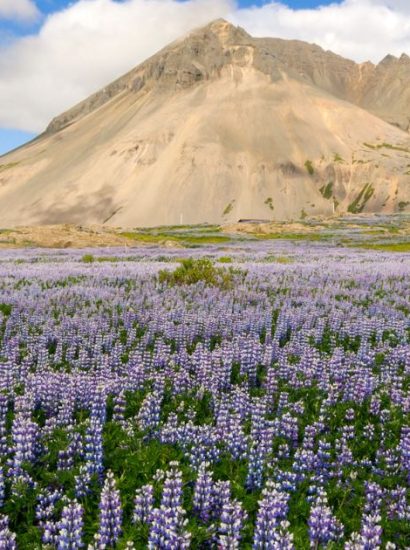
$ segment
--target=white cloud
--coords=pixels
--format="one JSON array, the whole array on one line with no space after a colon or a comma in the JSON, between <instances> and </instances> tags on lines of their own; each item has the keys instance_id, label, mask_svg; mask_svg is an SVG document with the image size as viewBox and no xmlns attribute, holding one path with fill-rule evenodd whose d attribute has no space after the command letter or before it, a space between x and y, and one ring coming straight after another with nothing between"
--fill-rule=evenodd
<instances>
[{"instance_id":1,"label":"white cloud","mask_svg":"<svg viewBox=\"0 0 410 550\"><path fill-rule=\"evenodd\" d=\"M247 29L251 34L300 39L315 42L342 55L361 61L369 59L377 62L388 53L399 55L404 51L410 54L410 2L406 0L345 0L341 3L315 9L293 10L278 1L259 8L238 9L235 0L187 0L183 2L172 0L79 0L64 10L47 17L37 35L19 39L11 45L0 47L0 126L40 132L50 119L130 69L168 43L194 27L204 24L217 17L225 17ZM14 3L18 0L7 0Z\"/></svg>"},{"instance_id":2,"label":"white cloud","mask_svg":"<svg viewBox=\"0 0 410 550\"><path fill-rule=\"evenodd\" d=\"M36 6L35 2L32 0L0 0L0 19L15 20L20 20L27 21L32 20L39 16L39 11Z\"/></svg>"},{"instance_id":3,"label":"white cloud","mask_svg":"<svg viewBox=\"0 0 410 550\"><path fill-rule=\"evenodd\" d=\"M404 52L410 52L410 0L345 0L341 4L336 3L314 9L294 10L275 2L262 7L236 11L233 20L244 27L252 34L259 36L275 36L283 38L293 38L316 43L339 54L360 62L370 60L377 63L388 53L399 55Z\"/></svg>"}]
</instances>

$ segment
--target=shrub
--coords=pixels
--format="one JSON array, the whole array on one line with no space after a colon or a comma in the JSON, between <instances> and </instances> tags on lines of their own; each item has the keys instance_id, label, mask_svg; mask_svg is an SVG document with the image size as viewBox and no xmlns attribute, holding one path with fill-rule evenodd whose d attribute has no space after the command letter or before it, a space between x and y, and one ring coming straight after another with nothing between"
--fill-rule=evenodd
<instances>
[{"instance_id":1,"label":"shrub","mask_svg":"<svg viewBox=\"0 0 410 550\"><path fill-rule=\"evenodd\" d=\"M234 276L243 272L232 269L216 268L210 260L205 258L199 259L188 258L181 261L181 265L173 271L163 270L159 272L158 278L160 283L165 283L171 286L190 285L202 282L209 286L219 286L222 288L228 288L232 287Z\"/></svg>"},{"instance_id":2,"label":"shrub","mask_svg":"<svg viewBox=\"0 0 410 550\"><path fill-rule=\"evenodd\" d=\"M9 304L4 303L0 303L0 311L4 316L8 316L10 315L12 310L12 306Z\"/></svg>"},{"instance_id":3,"label":"shrub","mask_svg":"<svg viewBox=\"0 0 410 550\"><path fill-rule=\"evenodd\" d=\"M223 256L218 258L218 262L221 263L227 264L228 263L232 263L232 258L228 256Z\"/></svg>"},{"instance_id":4,"label":"shrub","mask_svg":"<svg viewBox=\"0 0 410 550\"><path fill-rule=\"evenodd\" d=\"M233 209L233 203L235 202L234 200L226 206L223 212L223 216L227 216Z\"/></svg>"},{"instance_id":5,"label":"shrub","mask_svg":"<svg viewBox=\"0 0 410 550\"><path fill-rule=\"evenodd\" d=\"M398 205L399 211L402 212L410 205L410 202L406 201L400 201Z\"/></svg>"},{"instance_id":6,"label":"shrub","mask_svg":"<svg viewBox=\"0 0 410 550\"><path fill-rule=\"evenodd\" d=\"M305 163L305 165L306 169L311 177L314 173L314 169L313 164L311 160L307 160Z\"/></svg>"},{"instance_id":7,"label":"shrub","mask_svg":"<svg viewBox=\"0 0 410 550\"><path fill-rule=\"evenodd\" d=\"M356 198L348 207L348 212L354 214L361 213L365 207L367 203L374 194L374 189L370 183L366 183L365 185Z\"/></svg>"},{"instance_id":8,"label":"shrub","mask_svg":"<svg viewBox=\"0 0 410 550\"><path fill-rule=\"evenodd\" d=\"M95 260L94 256L91 254L84 254L82 258L82 262L87 263L93 263Z\"/></svg>"},{"instance_id":9,"label":"shrub","mask_svg":"<svg viewBox=\"0 0 410 550\"><path fill-rule=\"evenodd\" d=\"M272 211L274 210L273 201L272 197L268 197L264 202L265 205L269 207Z\"/></svg>"},{"instance_id":10,"label":"shrub","mask_svg":"<svg viewBox=\"0 0 410 550\"><path fill-rule=\"evenodd\" d=\"M320 192L325 199L331 199L333 194L333 188L334 184L333 181L331 181L326 185L325 185L320 188Z\"/></svg>"}]
</instances>

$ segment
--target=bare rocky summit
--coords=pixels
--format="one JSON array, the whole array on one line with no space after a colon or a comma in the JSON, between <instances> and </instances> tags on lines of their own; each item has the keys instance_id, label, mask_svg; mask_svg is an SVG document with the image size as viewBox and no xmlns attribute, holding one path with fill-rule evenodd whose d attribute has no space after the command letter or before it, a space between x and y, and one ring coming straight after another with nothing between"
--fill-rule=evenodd
<instances>
[{"instance_id":1,"label":"bare rocky summit","mask_svg":"<svg viewBox=\"0 0 410 550\"><path fill-rule=\"evenodd\" d=\"M239 219L296 220L311 215L331 216L348 212L395 212L409 210L410 203L410 58L388 56L378 65L367 63L360 65L307 43L269 38L256 38L223 20L218 20L173 43L110 85L52 121L44 134L33 142L0 159L0 226L64 223L101 224L132 226L209 222L233 222Z\"/></svg>"}]
</instances>

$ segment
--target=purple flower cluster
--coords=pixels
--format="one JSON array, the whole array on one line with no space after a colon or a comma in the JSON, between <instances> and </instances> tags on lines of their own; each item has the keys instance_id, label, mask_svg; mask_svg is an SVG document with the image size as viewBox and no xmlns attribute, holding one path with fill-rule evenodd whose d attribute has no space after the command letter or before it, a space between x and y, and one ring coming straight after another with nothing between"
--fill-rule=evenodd
<instances>
[{"instance_id":1,"label":"purple flower cluster","mask_svg":"<svg viewBox=\"0 0 410 550\"><path fill-rule=\"evenodd\" d=\"M76 550L83 547L82 539L83 535L83 518L84 512L82 506L74 501L69 503L63 508L61 520L59 523L59 531L56 545L58 550Z\"/></svg>"},{"instance_id":2,"label":"purple flower cluster","mask_svg":"<svg viewBox=\"0 0 410 550\"><path fill-rule=\"evenodd\" d=\"M131 547L169 550L195 547L277 549L343 547L353 549L401 548L408 544L410 461L410 311L410 265L405 256L337 248L321 243L314 245L263 241L256 243L245 240L232 247L233 266L241 271L230 288L199 284L175 286L158 283L159 269L174 269L178 257L211 256L217 261L223 252L215 248L192 250L93 251L96 256L110 260L85 264L80 251L2 251L0 255L0 506L5 514L0 517L0 548L16 548L24 530L37 533L38 544L62 549Z\"/></svg>"},{"instance_id":3,"label":"purple flower cluster","mask_svg":"<svg viewBox=\"0 0 410 550\"><path fill-rule=\"evenodd\" d=\"M113 547L118 540L122 530L122 511L120 494L117 488L113 473L108 470L102 491L99 507L100 512L98 533L96 535L96 541L99 548L108 548Z\"/></svg>"}]
</instances>

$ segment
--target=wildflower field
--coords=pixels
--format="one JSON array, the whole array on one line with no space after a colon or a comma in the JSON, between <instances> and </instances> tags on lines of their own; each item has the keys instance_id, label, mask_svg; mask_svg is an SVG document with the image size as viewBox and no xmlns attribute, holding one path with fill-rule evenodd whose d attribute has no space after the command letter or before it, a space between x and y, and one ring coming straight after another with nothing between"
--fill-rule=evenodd
<instances>
[{"instance_id":1,"label":"wildflower field","mask_svg":"<svg viewBox=\"0 0 410 550\"><path fill-rule=\"evenodd\" d=\"M228 252L218 245L186 250L165 249L65 251L0 251L0 549L185 549L393 549L410 548L410 254L335 248L325 243L261 242L233 244Z\"/></svg>"}]
</instances>

